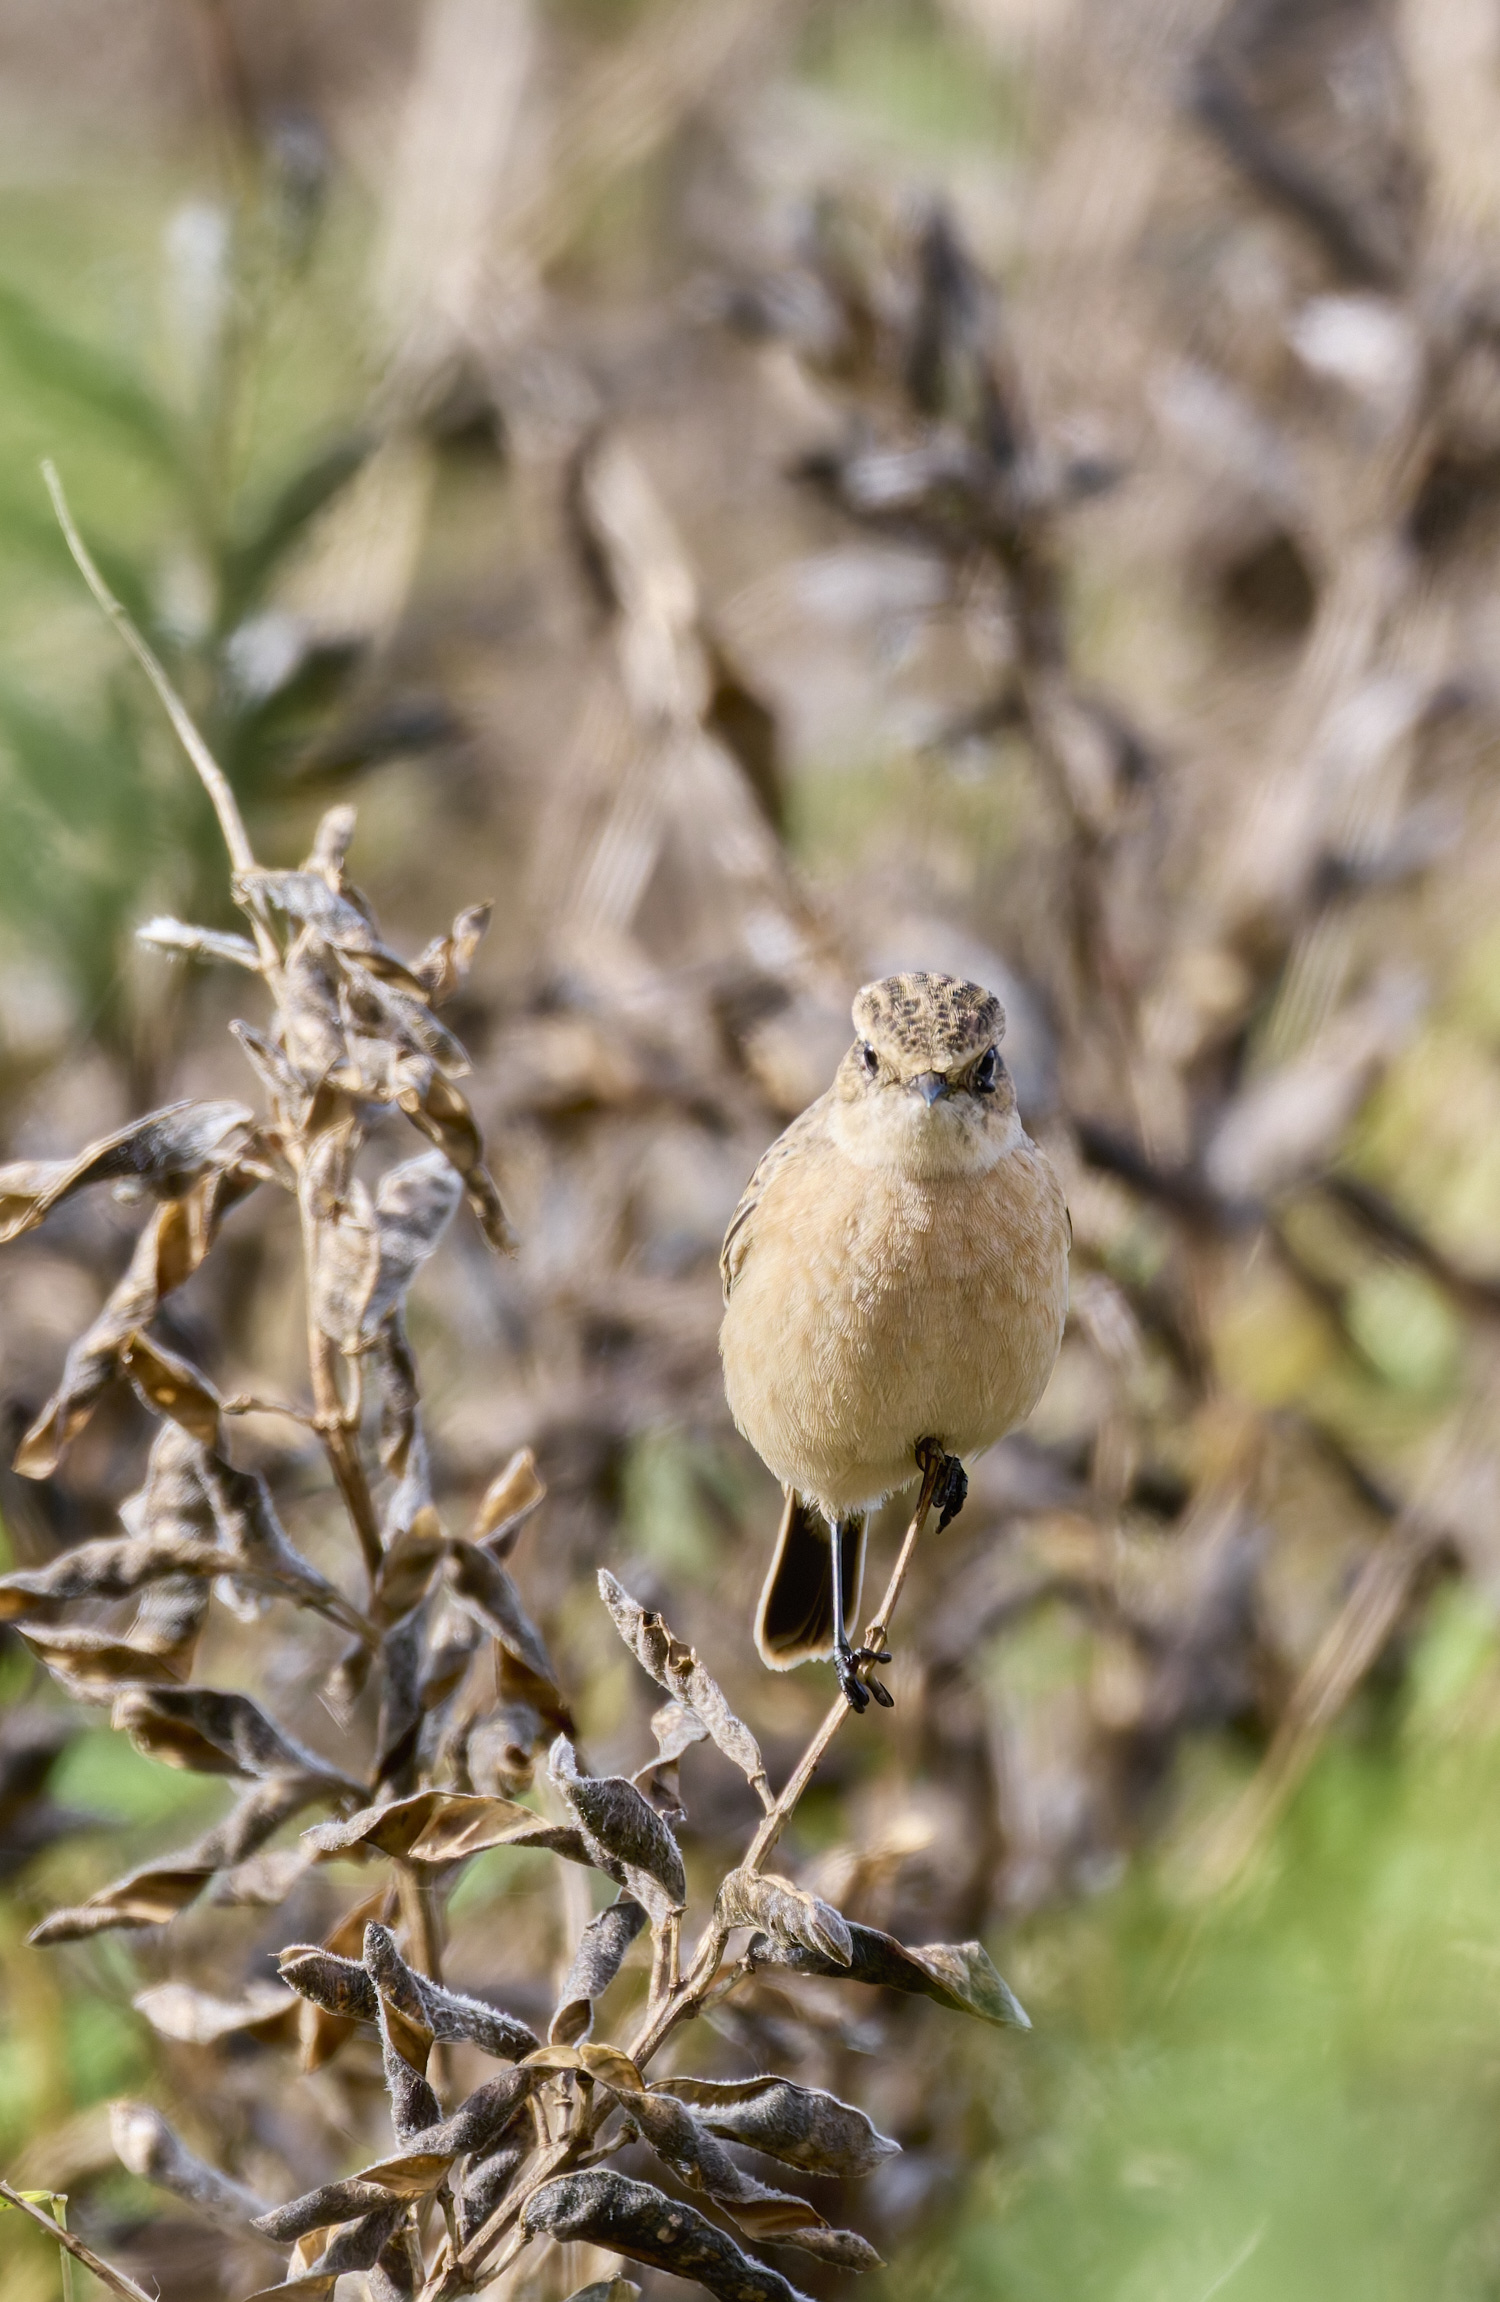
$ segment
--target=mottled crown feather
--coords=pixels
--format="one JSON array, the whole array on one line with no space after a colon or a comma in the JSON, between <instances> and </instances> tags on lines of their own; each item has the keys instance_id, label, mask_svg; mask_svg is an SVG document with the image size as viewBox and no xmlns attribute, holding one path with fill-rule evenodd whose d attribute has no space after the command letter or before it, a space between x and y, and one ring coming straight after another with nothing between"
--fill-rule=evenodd
<instances>
[{"instance_id":1,"label":"mottled crown feather","mask_svg":"<svg viewBox=\"0 0 1500 2302\"><path fill-rule=\"evenodd\" d=\"M974 1059L1003 1037L1005 1014L998 997L978 984L943 973L913 972L891 976L864 986L853 1001L852 1018L858 1035L904 1070L916 1068L948 1072Z\"/></svg>"}]
</instances>

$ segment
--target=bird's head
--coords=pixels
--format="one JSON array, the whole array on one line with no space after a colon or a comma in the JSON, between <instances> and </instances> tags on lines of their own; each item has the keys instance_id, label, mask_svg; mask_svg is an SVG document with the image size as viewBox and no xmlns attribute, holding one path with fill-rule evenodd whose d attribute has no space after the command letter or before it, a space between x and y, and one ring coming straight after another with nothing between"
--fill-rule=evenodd
<instances>
[{"instance_id":1,"label":"bird's head","mask_svg":"<svg viewBox=\"0 0 1500 2302\"><path fill-rule=\"evenodd\" d=\"M924 1172L972 1171L990 1166L1015 1140L1019 1131L1013 1082L998 1052L1006 1021L999 998L978 984L943 974L916 972L887 977L863 987L853 1002L852 1017L858 1037L840 1066L835 1083L833 1129L846 1150L864 1164L902 1164Z\"/></svg>"}]
</instances>

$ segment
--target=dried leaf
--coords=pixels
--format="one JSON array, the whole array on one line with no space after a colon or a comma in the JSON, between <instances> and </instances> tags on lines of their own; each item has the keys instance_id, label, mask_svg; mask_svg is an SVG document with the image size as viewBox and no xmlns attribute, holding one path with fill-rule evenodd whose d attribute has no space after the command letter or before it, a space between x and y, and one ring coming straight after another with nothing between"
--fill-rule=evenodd
<instances>
[{"instance_id":1,"label":"dried leaf","mask_svg":"<svg viewBox=\"0 0 1500 2302\"><path fill-rule=\"evenodd\" d=\"M266 2211L265 2202L188 2151L159 2112L144 2103L118 2100L110 2108L110 2131L116 2154L129 2171L186 2201L215 2224L238 2235L249 2221Z\"/></svg>"},{"instance_id":2,"label":"dried leaf","mask_svg":"<svg viewBox=\"0 0 1500 2302\"><path fill-rule=\"evenodd\" d=\"M467 1536L470 1543L483 1544L497 1560L508 1556L524 1520L545 1497L546 1487L539 1474L532 1448L524 1447L518 1450L488 1485Z\"/></svg>"},{"instance_id":3,"label":"dried leaf","mask_svg":"<svg viewBox=\"0 0 1500 2302\"><path fill-rule=\"evenodd\" d=\"M448 933L432 940L413 965L412 973L422 985L434 1006L442 1005L460 988L466 979L475 953L489 923L493 908L490 902L467 907L456 916Z\"/></svg>"},{"instance_id":4,"label":"dried leaf","mask_svg":"<svg viewBox=\"0 0 1500 2302\"><path fill-rule=\"evenodd\" d=\"M125 1596L159 1578L184 1574L212 1576L222 1572L227 1562L216 1546L164 1535L104 1539L77 1545L42 1568L22 1570L0 1578L0 1621L50 1617L61 1606L78 1598L109 1599Z\"/></svg>"},{"instance_id":5,"label":"dried leaf","mask_svg":"<svg viewBox=\"0 0 1500 2302\"><path fill-rule=\"evenodd\" d=\"M137 1608L132 1627L131 1644L139 1651L156 1658L179 1679L187 1678L208 1608L209 1588L206 1580L174 1575L147 1587Z\"/></svg>"},{"instance_id":6,"label":"dried leaf","mask_svg":"<svg viewBox=\"0 0 1500 2302\"><path fill-rule=\"evenodd\" d=\"M168 916L156 916L136 930L136 940L151 948L204 959L221 959L256 973L260 971L259 955L253 941L242 936L188 924Z\"/></svg>"},{"instance_id":7,"label":"dried leaf","mask_svg":"<svg viewBox=\"0 0 1500 2302\"><path fill-rule=\"evenodd\" d=\"M539 2187L527 2201L519 2219L528 2236L551 2235L557 2242L588 2242L699 2283L723 2302L803 2302L801 2295L778 2272L747 2257L731 2238L695 2209L666 2197L661 2191L602 2167L560 2177Z\"/></svg>"},{"instance_id":8,"label":"dried leaf","mask_svg":"<svg viewBox=\"0 0 1500 2302\"><path fill-rule=\"evenodd\" d=\"M884 2267L883 2259L866 2239L854 2231L825 2227L800 2230L782 2241L834 2267L857 2273Z\"/></svg>"},{"instance_id":9,"label":"dried leaf","mask_svg":"<svg viewBox=\"0 0 1500 2302\"><path fill-rule=\"evenodd\" d=\"M699 1718L719 1749L742 1771L768 1807L771 1802L762 1756L751 1732L730 1709L720 1687L691 1650L676 1639L660 1614L642 1609L612 1574L601 1568L598 1578L600 1593L625 1643L656 1682Z\"/></svg>"},{"instance_id":10,"label":"dried leaf","mask_svg":"<svg viewBox=\"0 0 1500 2302\"><path fill-rule=\"evenodd\" d=\"M791 1939L757 1935L748 1946L754 1964L786 1968L805 1974L826 1975L923 1995L952 2010L967 2013L993 2023L1030 2029L1031 2021L978 1942L908 1948L882 1932L850 1922L847 1927L852 1955L847 1962L837 1962L817 1949Z\"/></svg>"},{"instance_id":11,"label":"dried leaf","mask_svg":"<svg viewBox=\"0 0 1500 2302\"><path fill-rule=\"evenodd\" d=\"M620 2277L593 2282L568 2298L568 2302L632 2302L642 2292L636 2282Z\"/></svg>"},{"instance_id":12,"label":"dried leaf","mask_svg":"<svg viewBox=\"0 0 1500 2302\"><path fill-rule=\"evenodd\" d=\"M359 1180L351 1182L318 1230L314 1288L315 1313L320 1327L352 1355L372 1347L382 1322L402 1304L418 1269L437 1247L462 1194L462 1183L442 1153L431 1153L389 1170L372 1196Z\"/></svg>"},{"instance_id":13,"label":"dried leaf","mask_svg":"<svg viewBox=\"0 0 1500 2302\"><path fill-rule=\"evenodd\" d=\"M117 1373L121 1352L133 1334L153 1316L159 1304L158 1270L160 1233L168 1226L169 1210L160 1210L138 1239L131 1262L94 1321L68 1350L59 1387L24 1435L14 1457L14 1467L23 1477L42 1478L53 1474L66 1448L88 1421L99 1398Z\"/></svg>"},{"instance_id":14,"label":"dried leaf","mask_svg":"<svg viewBox=\"0 0 1500 2302\"><path fill-rule=\"evenodd\" d=\"M129 1337L119 1361L147 1408L177 1424L204 1447L216 1449L221 1445L222 1400L207 1378L189 1363L138 1332Z\"/></svg>"},{"instance_id":15,"label":"dried leaf","mask_svg":"<svg viewBox=\"0 0 1500 2302\"><path fill-rule=\"evenodd\" d=\"M53 1208L76 1191L104 1182L133 1181L163 1199L181 1198L210 1164L225 1164L254 1123L254 1113L240 1104L183 1101L146 1115L89 1146L70 1161L22 1162L0 1167L0 1245L37 1226Z\"/></svg>"},{"instance_id":16,"label":"dried leaf","mask_svg":"<svg viewBox=\"0 0 1500 2302\"><path fill-rule=\"evenodd\" d=\"M675 1699L655 1711L650 1724L658 1745L656 1757L630 1778L669 1824L686 1820L680 1780L680 1759L685 1750L695 1743L709 1739L706 1726L687 1705Z\"/></svg>"},{"instance_id":17,"label":"dried leaf","mask_svg":"<svg viewBox=\"0 0 1500 2302\"><path fill-rule=\"evenodd\" d=\"M534 1676L550 1686L556 1686L556 1674L541 1637L527 1616L512 1577L486 1547L456 1539L450 1546L448 1585L456 1602Z\"/></svg>"},{"instance_id":18,"label":"dried leaf","mask_svg":"<svg viewBox=\"0 0 1500 2302\"><path fill-rule=\"evenodd\" d=\"M225 1215L255 1184L256 1177L242 1170L213 1170L183 1196L158 1209L139 1237L129 1265L92 1324L68 1351L59 1388L23 1437L13 1462L24 1477L50 1477L66 1448L90 1418L97 1401L118 1370L120 1352L135 1332L149 1323L163 1298L199 1268ZM239 1106L184 1107L239 1112Z\"/></svg>"},{"instance_id":19,"label":"dried leaf","mask_svg":"<svg viewBox=\"0 0 1500 2302\"><path fill-rule=\"evenodd\" d=\"M432 1579L447 1546L435 1511L428 1505L417 1511L411 1525L397 1536L382 1558L374 1595L379 1616L388 1623L399 1621L426 1597Z\"/></svg>"},{"instance_id":20,"label":"dried leaf","mask_svg":"<svg viewBox=\"0 0 1500 2302\"><path fill-rule=\"evenodd\" d=\"M388 2213L391 2203L389 2192L356 2178L327 2184L260 2215L253 2219L251 2227L279 2243L288 2243L311 2232L354 2221L372 2213Z\"/></svg>"},{"instance_id":21,"label":"dried leaf","mask_svg":"<svg viewBox=\"0 0 1500 2302\"><path fill-rule=\"evenodd\" d=\"M204 1452L196 1461L196 1473L209 1502L218 1538L237 1577L285 1595L346 1621L353 1613L336 1589L294 1548L281 1525L266 1482L260 1474L239 1470L217 1455Z\"/></svg>"},{"instance_id":22,"label":"dried leaf","mask_svg":"<svg viewBox=\"0 0 1500 2302\"><path fill-rule=\"evenodd\" d=\"M524 2023L489 2004L433 1983L429 1978L414 1974L427 2028L438 2041L466 2040L496 2059L515 2063L536 2050L538 2040ZM286 1985L334 2017L373 2024L378 2020L376 1987L362 1964L323 1947L292 1945L281 1953L280 1977Z\"/></svg>"},{"instance_id":23,"label":"dried leaf","mask_svg":"<svg viewBox=\"0 0 1500 2302\"><path fill-rule=\"evenodd\" d=\"M308 1100L306 1085L283 1051L250 1025L237 1019L228 1026L276 1108L300 1119Z\"/></svg>"},{"instance_id":24,"label":"dried leaf","mask_svg":"<svg viewBox=\"0 0 1500 2302\"><path fill-rule=\"evenodd\" d=\"M158 1656L105 1632L83 1629L49 1629L34 1625L21 1633L28 1647L42 1660L57 1683L77 1701L110 1701L123 1685L180 1684L180 1674Z\"/></svg>"},{"instance_id":25,"label":"dried leaf","mask_svg":"<svg viewBox=\"0 0 1500 2302\"><path fill-rule=\"evenodd\" d=\"M737 2165L717 2138L678 2101L664 2094L622 2097L640 2134L684 2183L714 2198L748 2234L761 2238L784 2237L806 2230L826 2228L825 2219L808 2201L763 2185Z\"/></svg>"},{"instance_id":26,"label":"dried leaf","mask_svg":"<svg viewBox=\"0 0 1500 2302\"><path fill-rule=\"evenodd\" d=\"M471 2160L457 2193L456 2206L460 2240L464 2245L482 2228L508 2193L517 2174L530 2155L530 2136L518 2129L518 2138L507 2141L484 2157Z\"/></svg>"},{"instance_id":27,"label":"dried leaf","mask_svg":"<svg viewBox=\"0 0 1500 2302\"><path fill-rule=\"evenodd\" d=\"M314 1089L343 1063L347 1052L345 1030L339 1006L336 978L325 949L314 939L298 938L283 968L281 1006L287 1058L305 1087Z\"/></svg>"},{"instance_id":28,"label":"dried leaf","mask_svg":"<svg viewBox=\"0 0 1500 2302\"><path fill-rule=\"evenodd\" d=\"M32 1947L46 1947L116 1928L130 1928L167 1923L200 1894L213 1872L201 1866L187 1862L176 1865L156 1863L130 1874L91 1896L85 1904L55 1910L26 1937Z\"/></svg>"},{"instance_id":29,"label":"dried leaf","mask_svg":"<svg viewBox=\"0 0 1500 2302\"><path fill-rule=\"evenodd\" d=\"M850 2178L867 2175L901 2147L877 2131L864 2112L821 2090L805 2088L771 2074L731 2081L676 2077L658 2083L657 2089L691 2105L702 2123L721 2138L753 2148L808 2172Z\"/></svg>"},{"instance_id":30,"label":"dried leaf","mask_svg":"<svg viewBox=\"0 0 1500 2302\"><path fill-rule=\"evenodd\" d=\"M508 1800L442 1790L428 1790L383 1805L364 1808L344 1821L321 1825L306 1834L307 1842L320 1860L343 1858L359 1850L429 1862L448 1862L506 1841L511 1830L532 1830L540 1819L529 1809Z\"/></svg>"},{"instance_id":31,"label":"dried leaf","mask_svg":"<svg viewBox=\"0 0 1500 2302\"><path fill-rule=\"evenodd\" d=\"M572 1745L560 1735L549 1753L550 1774L579 1824L593 1863L643 1904L655 1925L685 1906L686 1880L680 1850L670 1830L632 1783L621 1777L590 1778L580 1772Z\"/></svg>"},{"instance_id":32,"label":"dried leaf","mask_svg":"<svg viewBox=\"0 0 1500 2302\"><path fill-rule=\"evenodd\" d=\"M292 1776L334 1792L358 1794L360 1789L289 1738L247 1695L201 1687L128 1691L118 1698L111 1719L116 1730L126 1732L137 1749L166 1763L195 1771L252 1776Z\"/></svg>"},{"instance_id":33,"label":"dried leaf","mask_svg":"<svg viewBox=\"0 0 1500 2302\"><path fill-rule=\"evenodd\" d=\"M624 1896L589 1922L580 1938L548 2032L549 2043L575 2046L588 2035L593 2020L593 2004L616 1978L628 1949L647 1921L647 1913L638 1901Z\"/></svg>"},{"instance_id":34,"label":"dried leaf","mask_svg":"<svg viewBox=\"0 0 1500 2302\"><path fill-rule=\"evenodd\" d=\"M131 2002L160 2035L186 2043L212 2044L223 2038L244 2034L264 2039L285 2034L299 2006L296 1996L277 1984L251 1980L237 1998L223 1999L182 1982L166 1982L137 1993Z\"/></svg>"},{"instance_id":35,"label":"dried leaf","mask_svg":"<svg viewBox=\"0 0 1500 2302\"><path fill-rule=\"evenodd\" d=\"M271 2297L295 2295L308 2302L333 2295L340 2274L371 2269L386 2244L407 2218L406 2203L387 2199L380 2206L339 2228L326 2248L320 2242L328 2226L315 2224L294 2251L290 2274L284 2283L257 2291L247 2302L271 2302ZM307 2248L306 2261L298 2261Z\"/></svg>"},{"instance_id":36,"label":"dried leaf","mask_svg":"<svg viewBox=\"0 0 1500 2302\"><path fill-rule=\"evenodd\" d=\"M517 2068L475 2090L449 2119L424 2130L407 2134L404 2150L361 2170L357 2180L381 2187L400 2197L412 2200L430 2194L445 2178L458 2157L472 2153L488 2153L517 2122L542 2074L534 2068Z\"/></svg>"},{"instance_id":37,"label":"dried leaf","mask_svg":"<svg viewBox=\"0 0 1500 2302\"><path fill-rule=\"evenodd\" d=\"M264 902L315 931L319 939L337 953L356 955L372 971L388 972L395 981L416 981L405 963L384 948L365 913L318 872L258 869L236 876L236 890L253 902Z\"/></svg>"},{"instance_id":38,"label":"dried leaf","mask_svg":"<svg viewBox=\"0 0 1500 2302\"><path fill-rule=\"evenodd\" d=\"M455 1085L436 1070L421 1085L407 1084L395 1098L412 1123L431 1139L462 1178L469 1203L490 1245L499 1253L512 1254L518 1244L496 1186L483 1163L483 1140L467 1101Z\"/></svg>"},{"instance_id":39,"label":"dried leaf","mask_svg":"<svg viewBox=\"0 0 1500 2302\"><path fill-rule=\"evenodd\" d=\"M433 1065L450 1078L467 1075L472 1065L461 1043L432 1013L422 988L402 963L343 953L338 957L342 976L341 1003L351 1046L358 1035L384 1041L399 1057L394 1076L404 1084L414 1084L418 1075Z\"/></svg>"},{"instance_id":40,"label":"dried leaf","mask_svg":"<svg viewBox=\"0 0 1500 2302\"><path fill-rule=\"evenodd\" d=\"M777 1944L798 1948L823 1961L831 1971L848 1972L853 1957L851 1925L830 1904L779 1876L740 1869L728 1873L719 1890L717 1909L720 1921L728 1927L747 1925L763 1929Z\"/></svg>"},{"instance_id":41,"label":"dried leaf","mask_svg":"<svg viewBox=\"0 0 1500 2302\"><path fill-rule=\"evenodd\" d=\"M255 1783L202 1839L176 1855L138 1869L97 1892L82 1905L54 1911L34 1929L28 1941L39 1947L120 1927L135 1927L165 1923L190 1903L218 1875L242 1863L304 1805L329 1794L330 1784L323 1775L277 1775Z\"/></svg>"}]
</instances>

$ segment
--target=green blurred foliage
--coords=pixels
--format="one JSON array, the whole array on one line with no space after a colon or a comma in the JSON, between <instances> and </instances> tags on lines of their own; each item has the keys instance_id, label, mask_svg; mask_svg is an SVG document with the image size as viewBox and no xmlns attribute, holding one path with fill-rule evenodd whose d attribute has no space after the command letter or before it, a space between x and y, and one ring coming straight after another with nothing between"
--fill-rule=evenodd
<instances>
[{"instance_id":1,"label":"green blurred foliage","mask_svg":"<svg viewBox=\"0 0 1500 2302\"><path fill-rule=\"evenodd\" d=\"M254 178L187 203L150 184L114 207L92 202L85 222L70 195L8 194L0 208L0 783L8 831L0 850L0 926L13 958L45 970L74 1027L142 1068L164 1035L132 990L128 935L153 910L219 918L226 907L211 811L181 767L137 676L86 602L47 503L37 464L52 455L106 576L167 664L259 828L285 809L288 779L338 711L359 669L360 649L277 620L276 589L318 518L362 468L369 446L349 420L368 387L358 363L356 215L323 216L319 186L287 181L272 156Z\"/></svg>"},{"instance_id":2,"label":"green blurred foliage","mask_svg":"<svg viewBox=\"0 0 1500 2302\"><path fill-rule=\"evenodd\" d=\"M891 2291L965 2302L1153 2302L1401 2302L1422 2294L1478 2302L1500 2281L1500 2216L1495 2203L1500 2107L1500 1840L1476 1823L1500 1798L1500 1676L1491 1610L1454 1585L1430 1609L1396 1716L1371 1703L1321 1759L1242 1898L1197 1909L1175 1896L1173 1852L1067 1918L1052 1912L1004 1952L1038 2026L1029 2039L990 2048L1003 2140L981 2198L949 2255L904 2263Z\"/></svg>"}]
</instances>

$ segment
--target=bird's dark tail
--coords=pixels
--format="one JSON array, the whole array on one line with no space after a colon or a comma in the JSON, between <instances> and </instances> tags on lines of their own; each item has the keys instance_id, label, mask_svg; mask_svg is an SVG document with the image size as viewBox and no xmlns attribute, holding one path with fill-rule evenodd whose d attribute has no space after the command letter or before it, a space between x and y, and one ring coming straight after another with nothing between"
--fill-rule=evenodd
<instances>
[{"instance_id":1,"label":"bird's dark tail","mask_svg":"<svg viewBox=\"0 0 1500 2302\"><path fill-rule=\"evenodd\" d=\"M788 1670L805 1661L831 1657L834 1647L832 1547L827 1520L815 1506L788 1490L775 1555L762 1592L755 1627L756 1644L763 1660L771 1669ZM862 1511L842 1521L843 1621L853 1636L862 1580L866 1522Z\"/></svg>"}]
</instances>

